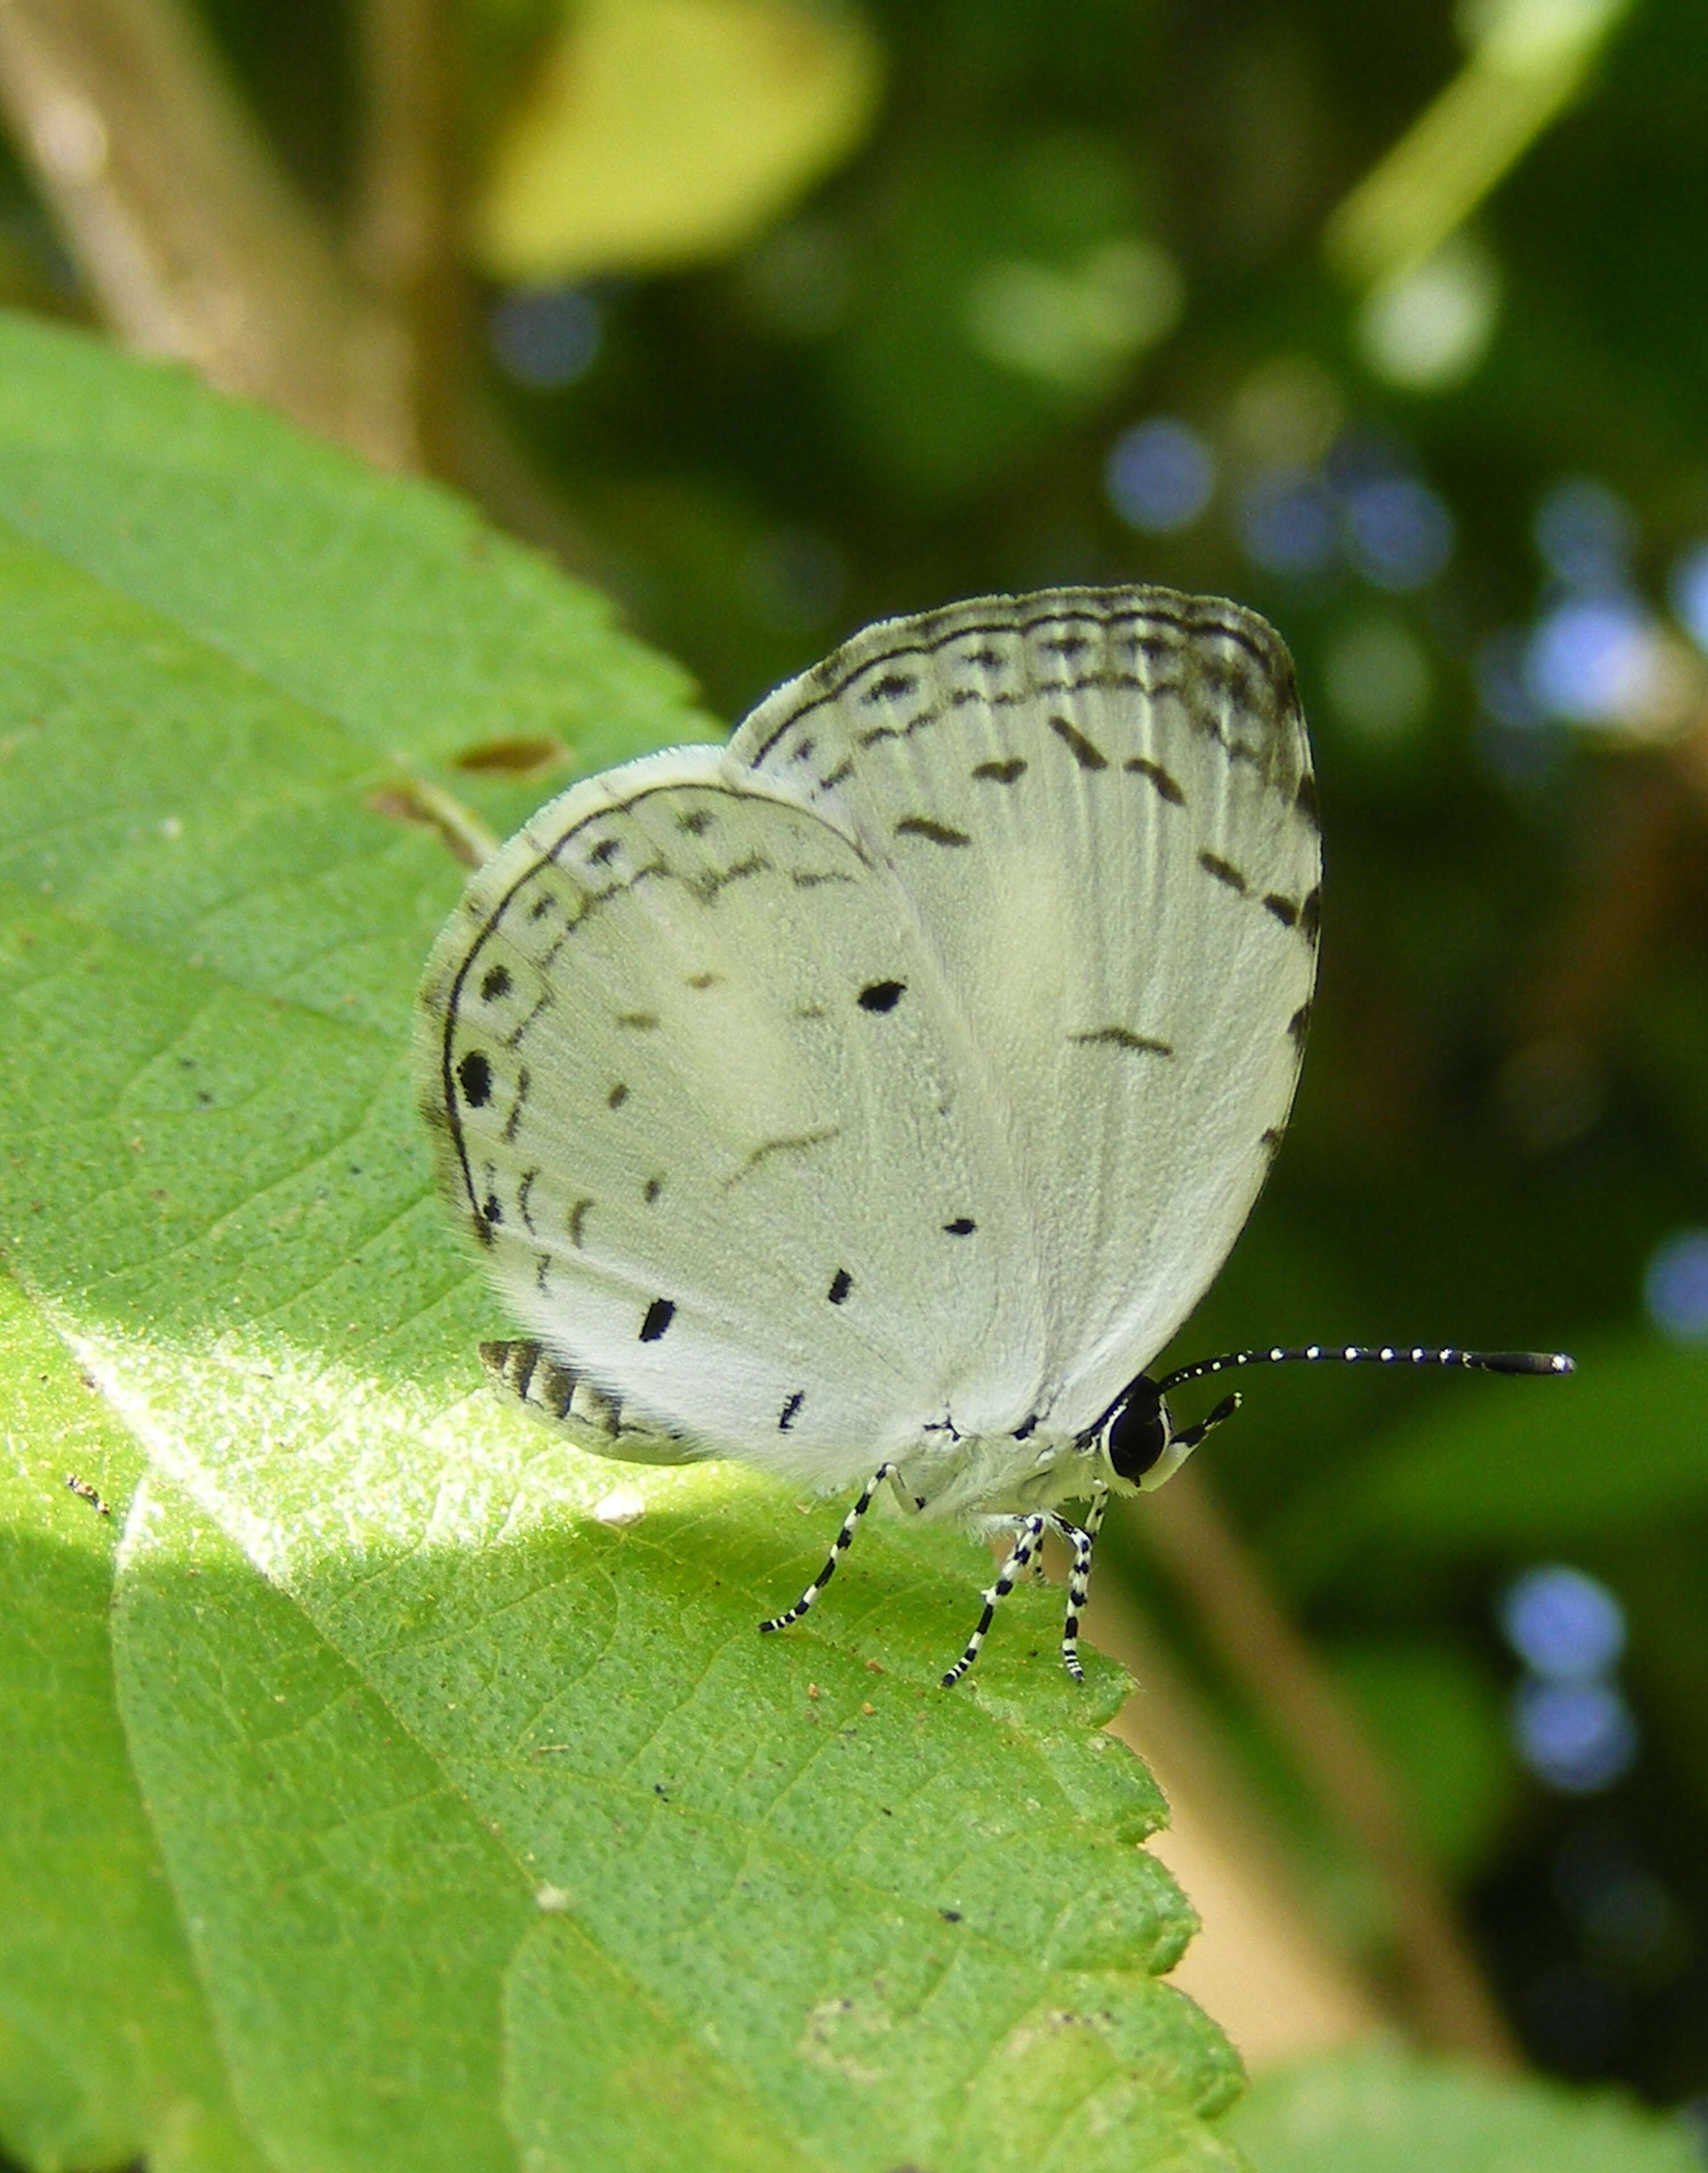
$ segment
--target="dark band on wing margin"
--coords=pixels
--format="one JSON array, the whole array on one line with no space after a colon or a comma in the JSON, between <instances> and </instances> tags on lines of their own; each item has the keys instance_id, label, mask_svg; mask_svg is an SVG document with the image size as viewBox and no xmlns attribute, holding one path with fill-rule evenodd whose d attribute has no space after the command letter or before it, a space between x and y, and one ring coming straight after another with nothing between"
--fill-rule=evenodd
<instances>
[{"instance_id":1,"label":"dark band on wing margin","mask_svg":"<svg viewBox=\"0 0 1708 2173\"><path fill-rule=\"evenodd\" d=\"M748 767L757 768L786 733L811 711L840 700L849 687L874 668L914 656L934 655L961 639L1032 634L1038 628L1065 621L1079 621L1107 629L1144 624L1164 627L1183 635L1220 634L1247 652L1273 680L1280 698L1278 706L1282 711L1297 704L1295 682L1278 641L1272 650L1237 623L1210 614L1191 616L1151 607L1125 606L1101 611L1082 602L1043 612L1031 619L967 623L891 651L877 653L850 668L843 677L819 690L780 721L768 740L748 759ZM1072 692L1074 682L1032 691L1044 693ZM1128 592L1109 590L1110 598Z\"/></svg>"}]
</instances>

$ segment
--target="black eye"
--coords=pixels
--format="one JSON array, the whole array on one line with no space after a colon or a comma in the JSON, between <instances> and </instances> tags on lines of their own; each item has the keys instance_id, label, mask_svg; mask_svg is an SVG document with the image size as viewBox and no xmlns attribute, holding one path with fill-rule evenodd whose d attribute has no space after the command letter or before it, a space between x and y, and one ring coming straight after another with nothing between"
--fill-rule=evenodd
<instances>
[{"instance_id":1,"label":"black eye","mask_svg":"<svg viewBox=\"0 0 1708 2173\"><path fill-rule=\"evenodd\" d=\"M1162 1410L1161 1396L1154 1383L1142 1376L1131 1385L1107 1426L1104 1445L1116 1475L1129 1480L1138 1480L1156 1465L1169 1445L1169 1429Z\"/></svg>"}]
</instances>

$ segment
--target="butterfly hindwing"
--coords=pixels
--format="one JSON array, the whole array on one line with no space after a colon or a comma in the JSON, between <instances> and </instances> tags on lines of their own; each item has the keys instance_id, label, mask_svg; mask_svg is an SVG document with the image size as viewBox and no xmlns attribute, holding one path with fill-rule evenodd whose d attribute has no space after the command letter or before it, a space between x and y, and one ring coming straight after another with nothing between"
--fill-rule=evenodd
<instances>
[{"instance_id":1,"label":"butterfly hindwing","mask_svg":"<svg viewBox=\"0 0 1708 2173\"><path fill-rule=\"evenodd\" d=\"M667 1429L829 1484L860 1471L942 1409L962 1351L973 1344L1036 1370L1043 1337L1031 1286L1003 1277L1016 1243L1011 1178L978 1165L1000 1135L986 1114L970 1113L966 1056L934 993L936 964L892 876L822 816L774 796L714 750L657 756L574 788L545 809L479 873L434 956L424 1000L425 1099L442 1110L442 1184L463 1210L512 1312L558 1357Z\"/></svg>"}]
</instances>

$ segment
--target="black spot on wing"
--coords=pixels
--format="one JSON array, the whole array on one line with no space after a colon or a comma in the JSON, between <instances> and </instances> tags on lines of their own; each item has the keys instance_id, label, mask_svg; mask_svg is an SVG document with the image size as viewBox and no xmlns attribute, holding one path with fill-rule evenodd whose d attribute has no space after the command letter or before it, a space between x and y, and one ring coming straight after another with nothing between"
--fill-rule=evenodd
<instances>
[{"instance_id":1,"label":"black spot on wing","mask_svg":"<svg viewBox=\"0 0 1708 2173\"><path fill-rule=\"evenodd\" d=\"M1027 766L1025 759L1016 757L997 760L988 760L976 764L970 774L975 780L994 781L1005 785L1015 783L1026 771Z\"/></svg>"},{"instance_id":2,"label":"black spot on wing","mask_svg":"<svg viewBox=\"0 0 1708 2173\"><path fill-rule=\"evenodd\" d=\"M941 1226L945 1233L958 1237L973 1234L978 1227L972 1218L962 1216L956 1218Z\"/></svg>"},{"instance_id":3,"label":"black spot on wing","mask_svg":"<svg viewBox=\"0 0 1708 2173\"><path fill-rule=\"evenodd\" d=\"M629 1097L630 1090L626 1083L617 1082L612 1086L606 1096L607 1105L612 1111L621 1108Z\"/></svg>"},{"instance_id":4,"label":"black spot on wing","mask_svg":"<svg viewBox=\"0 0 1708 2173\"><path fill-rule=\"evenodd\" d=\"M1210 653L1197 660L1200 683L1221 699L1229 708L1249 710L1260 707L1264 682L1242 659L1221 657Z\"/></svg>"},{"instance_id":5,"label":"black spot on wing","mask_svg":"<svg viewBox=\"0 0 1708 2173\"><path fill-rule=\"evenodd\" d=\"M1145 777L1155 788L1161 798L1171 805L1184 805L1184 794L1179 784L1162 765L1144 757L1135 757L1128 759L1123 765L1125 771Z\"/></svg>"},{"instance_id":6,"label":"black spot on wing","mask_svg":"<svg viewBox=\"0 0 1708 2173\"><path fill-rule=\"evenodd\" d=\"M644 1203L649 1205L656 1202L663 1189L663 1178L658 1175L651 1175L646 1180L643 1189L643 1197Z\"/></svg>"},{"instance_id":7,"label":"black spot on wing","mask_svg":"<svg viewBox=\"0 0 1708 2173\"><path fill-rule=\"evenodd\" d=\"M1302 933L1314 941L1320 932L1320 909L1321 898L1320 887L1313 888L1301 904L1299 925Z\"/></svg>"},{"instance_id":8,"label":"black spot on wing","mask_svg":"<svg viewBox=\"0 0 1708 2173\"><path fill-rule=\"evenodd\" d=\"M595 1203L590 1197L581 1197L573 1204L567 1219L568 1232L573 1245L578 1248L583 1248L585 1216Z\"/></svg>"},{"instance_id":9,"label":"black spot on wing","mask_svg":"<svg viewBox=\"0 0 1708 2173\"><path fill-rule=\"evenodd\" d=\"M1271 892L1265 895L1262 900L1263 906L1285 927L1291 928L1297 924L1301 909L1298 903L1279 893Z\"/></svg>"},{"instance_id":10,"label":"black spot on wing","mask_svg":"<svg viewBox=\"0 0 1708 2173\"><path fill-rule=\"evenodd\" d=\"M480 995L488 1002L498 1001L510 992L513 984L509 970L502 964L494 964L484 975L480 984Z\"/></svg>"},{"instance_id":11,"label":"black spot on wing","mask_svg":"<svg viewBox=\"0 0 1708 2173\"><path fill-rule=\"evenodd\" d=\"M664 1298L656 1298L649 1304L640 1328L638 1340L644 1342L655 1342L660 1340L669 1328L676 1310L673 1302Z\"/></svg>"},{"instance_id":12,"label":"black spot on wing","mask_svg":"<svg viewBox=\"0 0 1708 2173\"><path fill-rule=\"evenodd\" d=\"M591 865L603 865L611 860L620 849L620 841L615 837L606 837L590 847L586 853L586 858Z\"/></svg>"},{"instance_id":13,"label":"black spot on wing","mask_svg":"<svg viewBox=\"0 0 1708 2173\"><path fill-rule=\"evenodd\" d=\"M696 973L686 978L686 985L697 990L703 990L714 985L718 978L714 973L709 971Z\"/></svg>"},{"instance_id":14,"label":"black spot on wing","mask_svg":"<svg viewBox=\"0 0 1708 2173\"><path fill-rule=\"evenodd\" d=\"M844 1302L851 1291L853 1280L850 1272L844 1268L839 1268L832 1278L827 1293L827 1302L833 1305L840 1305Z\"/></svg>"},{"instance_id":15,"label":"black spot on wing","mask_svg":"<svg viewBox=\"0 0 1708 2173\"><path fill-rule=\"evenodd\" d=\"M778 1422L779 1431L786 1432L791 1430L795 1418L804 1401L804 1391L797 1390L791 1393L784 1400Z\"/></svg>"},{"instance_id":16,"label":"black spot on wing","mask_svg":"<svg viewBox=\"0 0 1708 2173\"><path fill-rule=\"evenodd\" d=\"M731 884L770 871L773 864L762 852L756 851L725 869L709 869L686 882L685 886L692 895L704 903L712 903L725 888Z\"/></svg>"},{"instance_id":17,"label":"black spot on wing","mask_svg":"<svg viewBox=\"0 0 1708 2173\"><path fill-rule=\"evenodd\" d=\"M1107 758L1096 745L1066 718L1053 715L1048 720L1050 729L1069 749L1080 768L1088 772L1101 772L1107 768Z\"/></svg>"},{"instance_id":18,"label":"black spot on wing","mask_svg":"<svg viewBox=\"0 0 1708 2173\"><path fill-rule=\"evenodd\" d=\"M456 1077L465 1102L471 1108L484 1107L491 1098L493 1082L492 1069L488 1058L480 1050L470 1050L460 1060L455 1067Z\"/></svg>"},{"instance_id":19,"label":"black spot on wing","mask_svg":"<svg viewBox=\"0 0 1708 2173\"><path fill-rule=\"evenodd\" d=\"M1320 827L1320 814L1314 775L1307 772L1301 778L1295 794L1295 805L1313 827Z\"/></svg>"},{"instance_id":20,"label":"black spot on wing","mask_svg":"<svg viewBox=\"0 0 1708 2173\"><path fill-rule=\"evenodd\" d=\"M870 706L886 700L903 698L916 691L919 682L916 676L892 669L870 682L862 690L860 700Z\"/></svg>"},{"instance_id":21,"label":"black spot on wing","mask_svg":"<svg viewBox=\"0 0 1708 2173\"><path fill-rule=\"evenodd\" d=\"M1139 1034L1124 1026L1112 1024L1092 1030L1073 1033L1069 1037L1071 1043L1085 1045L1109 1045L1135 1052L1171 1057L1175 1054L1172 1045L1157 1038Z\"/></svg>"},{"instance_id":22,"label":"black spot on wing","mask_svg":"<svg viewBox=\"0 0 1708 2173\"><path fill-rule=\"evenodd\" d=\"M679 814L676 819L677 828L687 834L697 836L703 834L710 826L714 818L710 812L703 808L694 808Z\"/></svg>"},{"instance_id":23,"label":"black spot on wing","mask_svg":"<svg viewBox=\"0 0 1708 2173\"><path fill-rule=\"evenodd\" d=\"M1249 888L1246 876L1229 861L1206 849L1199 852L1198 857L1200 866L1215 879L1241 895L1245 895Z\"/></svg>"},{"instance_id":24,"label":"black spot on wing","mask_svg":"<svg viewBox=\"0 0 1708 2173\"><path fill-rule=\"evenodd\" d=\"M617 1022L619 1026L633 1031L648 1032L656 1030L660 1022L658 1014L644 1011L634 1011L618 1014Z\"/></svg>"},{"instance_id":25,"label":"black spot on wing","mask_svg":"<svg viewBox=\"0 0 1708 2173\"><path fill-rule=\"evenodd\" d=\"M841 1125L832 1125L792 1135L779 1135L763 1140L750 1151L741 1168L728 1182L732 1184L762 1165L773 1156L781 1153L805 1151L837 1138L842 1131Z\"/></svg>"},{"instance_id":26,"label":"black spot on wing","mask_svg":"<svg viewBox=\"0 0 1708 2173\"><path fill-rule=\"evenodd\" d=\"M1298 1008L1289 1021L1287 1031L1296 1043L1302 1047L1308 1029L1312 1006L1308 1001Z\"/></svg>"},{"instance_id":27,"label":"black spot on wing","mask_svg":"<svg viewBox=\"0 0 1708 2173\"><path fill-rule=\"evenodd\" d=\"M1258 1145L1272 1159L1281 1144L1283 1135L1280 1129L1272 1127L1264 1130L1260 1135Z\"/></svg>"},{"instance_id":28,"label":"black spot on wing","mask_svg":"<svg viewBox=\"0 0 1708 2173\"><path fill-rule=\"evenodd\" d=\"M872 1013L887 1013L894 1009L906 990L906 984L897 980L885 980L867 984L859 990L856 999L859 1006Z\"/></svg>"},{"instance_id":29,"label":"black spot on wing","mask_svg":"<svg viewBox=\"0 0 1708 2173\"><path fill-rule=\"evenodd\" d=\"M511 1029L506 1038L510 1048L516 1048L529 1035L538 1019L550 1008L552 999L548 989L542 988L541 994L525 1017ZM547 971L552 958L555 956L555 951L547 954Z\"/></svg>"},{"instance_id":30,"label":"black spot on wing","mask_svg":"<svg viewBox=\"0 0 1708 2173\"><path fill-rule=\"evenodd\" d=\"M514 1141L528 1099L531 1087L531 1074L527 1065L519 1067L512 1103L500 1135L507 1143Z\"/></svg>"},{"instance_id":31,"label":"black spot on wing","mask_svg":"<svg viewBox=\"0 0 1708 2173\"><path fill-rule=\"evenodd\" d=\"M969 847L973 841L967 833L924 816L908 816L899 819L894 826L896 835L916 836L941 846L956 848Z\"/></svg>"},{"instance_id":32,"label":"black spot on wing","mask_svg":"<svg viewBox=\"0 0 1708 2173\"><path fill-rule=\"evenodd\" d=\"M940 720L941 711L927 708L898 725L882 725L870 728L859 734L857 744L860 748L868 748L886 741L904 741Z\"/></svg>"}]
</instances>

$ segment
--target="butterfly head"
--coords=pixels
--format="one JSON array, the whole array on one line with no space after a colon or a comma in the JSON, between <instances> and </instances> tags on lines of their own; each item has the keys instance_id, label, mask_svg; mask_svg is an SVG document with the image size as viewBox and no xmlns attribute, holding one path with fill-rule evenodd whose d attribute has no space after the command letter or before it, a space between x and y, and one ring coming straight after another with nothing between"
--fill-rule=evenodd
<instances>
[{"instance_id":1,"label":"butterfly head","mask_svg":"<svg viewBox=\"0 0 1708 2173\"><path fill-rule=\"evenodd\" d=\"M1082 1445L1107 1465L1111 1490L1125 1493L1156 1491L1169 1479L1209 1432L1237 1409L1240 1399L1237 1394L1226 1396L1204 1420L1185 1428L1176 1427L1161 1383L1146 1374L1135 1377L1082 1439Z\"/></svg>"}]
</instances>

